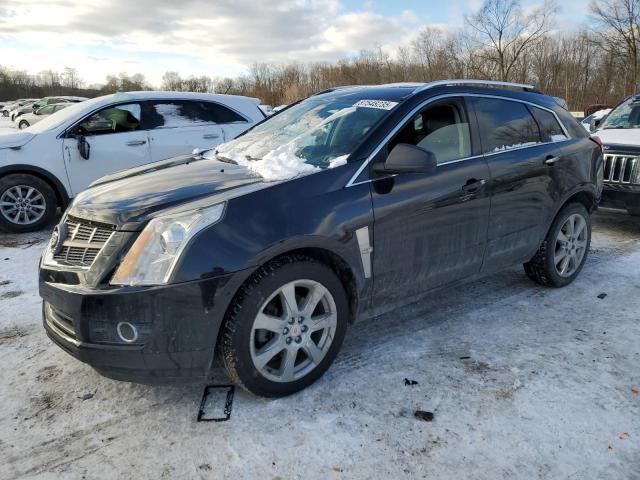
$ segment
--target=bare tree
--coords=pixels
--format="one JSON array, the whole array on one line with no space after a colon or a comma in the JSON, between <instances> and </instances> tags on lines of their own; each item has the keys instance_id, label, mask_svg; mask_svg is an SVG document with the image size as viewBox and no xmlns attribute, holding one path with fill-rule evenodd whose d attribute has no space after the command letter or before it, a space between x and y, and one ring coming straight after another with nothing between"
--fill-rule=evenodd
<instances>
[{"instance_id":1,"label":"bare tree","mask_svg":"<svg viewBox=\"0 0 640 480\"><path fill-rule=\"evenodd\" d=\"M590 9L597 26L601 27L599 34L601 46L611 53L622 57L625 61L627 69L621 64L621 71L629 71L631 75L630 81L632 93L638 90L638 82L640 27L640 0L593 0L590 5Z\"/></svg>"},{"instance_id":2,"label":"bare tree","mask_svg":"<svg viewBox=\"0 0 640 480\"><path fill-rule=\"evenodd\" d=\"M476 51L476 55L484 62L488 62L494 69L499 78L504 81L509 81L518 62L524 54L547 35L553 26L553 21L558 9L553 0L546 0L536 8L528 12L523 9L519 0L485 0L479 11L473 15L465 17L468 29L467 36Z\"/></svg>"},{"instance_id":3,"label":"bare tree","mask_svg":"<svg viewBox=\"0 0 640 480\"><path fill-rule=\"evenodd\" d=\"M74 89L82 86L82 81L76 68L66 67L61 75L61 82L63 86Z\"/></svg>"}]
</instances>

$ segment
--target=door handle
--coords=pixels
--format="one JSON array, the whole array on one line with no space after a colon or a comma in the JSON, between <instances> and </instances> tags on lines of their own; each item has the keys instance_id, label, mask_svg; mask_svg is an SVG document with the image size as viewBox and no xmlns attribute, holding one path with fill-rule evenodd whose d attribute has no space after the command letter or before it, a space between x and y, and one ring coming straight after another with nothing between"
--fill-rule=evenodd
<instances>
[{"instance_id":1,"label":"door handle","mask_svg":"<svg viewBox=\"0 0 640 480\"><path fill-rule=\"evenodd\" d=\"M220 137L218 134L205 134L204 136L203 134L203 139L216 139Z\"/></svg>"},{"instance_id":2,"label":"door handle","mask_svg":"<svg viewBox=\"0 0 640 480\"><path fill-rule=\"evenodd\" d=\"M474 193L478 191L486 184L486 180L484 179L469 179L466 183L462 188L463 191L467 193Z\"/></svg>"},{"instance_id":3,"label":"door handle","mask_svg":"<svg viewBox=\"0 0 640 480\"><path fill-rule=\"evenodd\" d=\"M136 140L134 141L130 141L125 144L128 146L138 146L146 144L146 140Z\"/></svg>"},{"instance_id":4,"label":"door handle","mask_svg":"<svg viewBox=\"0 0 640 480\"><path fill-rule=\"evenodd\" d=\"M547 156L544 162L547 165L551 166L553 165L560 160L560 158L556 156Z\"/></svg>"}]
</instances>

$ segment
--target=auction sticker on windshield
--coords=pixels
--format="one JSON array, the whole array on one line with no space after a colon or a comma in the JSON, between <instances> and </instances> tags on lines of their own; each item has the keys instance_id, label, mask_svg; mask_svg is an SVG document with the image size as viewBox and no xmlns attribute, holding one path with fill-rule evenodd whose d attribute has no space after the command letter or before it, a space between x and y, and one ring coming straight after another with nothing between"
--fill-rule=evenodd
<instances>
[{"instance_id":1,"label":"auction sticker on windshield","mask_svg":"<svg viewBox=\"0 0 640 480\"><path fill-rule=\"evenodd\" d=\"M360 100L353 105L356 107L375 108L379 109L390 110L396 106L398 102L379 100Z\"/></svg>"}]
</instances>

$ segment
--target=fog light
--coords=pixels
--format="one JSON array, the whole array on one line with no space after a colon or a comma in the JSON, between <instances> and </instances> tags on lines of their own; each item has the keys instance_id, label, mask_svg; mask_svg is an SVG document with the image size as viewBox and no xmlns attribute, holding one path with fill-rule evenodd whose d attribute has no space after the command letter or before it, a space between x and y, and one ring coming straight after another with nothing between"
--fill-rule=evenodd
<instances>
[{"instance_id":1,"label":"fog light","mask_svg":"<svg viewBox=\"0 0 640 480\"><path fill-rule=\"evenodd\" d=\"M134 343L138 338L138 332L135 326L130 323L126 322L119 322L116 327L119 338L123 341L127 343Z\"/></svg>"}]
</instances>

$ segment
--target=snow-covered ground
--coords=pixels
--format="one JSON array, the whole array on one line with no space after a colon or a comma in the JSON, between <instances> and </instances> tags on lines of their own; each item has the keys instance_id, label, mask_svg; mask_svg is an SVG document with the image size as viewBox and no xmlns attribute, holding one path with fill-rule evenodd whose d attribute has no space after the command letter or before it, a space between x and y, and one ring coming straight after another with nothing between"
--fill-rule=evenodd
<instances>
[{"instance_id":1,"label":"snow-covered ground","mask_svg":"<svg viewBox=\"0 0 640 480\"><path fill-rule=\"evenodd\" d=\"M107 380L54 346L42 331L36 275L38 256L49 234L0 235L0 478L256 478L345 479L350 478L517 479L638 479L640 471L640 221L621 213L607 212L596 214L592 252L577 282L564 289L544 289L530 282L518 268L437 295L366 324L352 326L336 363L320 381L300 394L268 402L237 390L230 421L219 423L195 422L203 387L149 387ZM420 421L413 416L418 409L435 413L433 422ZM216 374L218 383L226 381L221 373ZM418 383L405 386L405 378Z\"/></svg>"},{"instance_id":2,"label":"snow-covered ground","mask_svg":"<svg viewBox=\"0 0 640 480\"><path fill-rule=\"evenodd\" d=\"M4 134L5 133L10 133L16 130L17 130L17 126L11 120L9 117L5 117L0 114L0 135Z\"/></svg>"}]
</instances>

